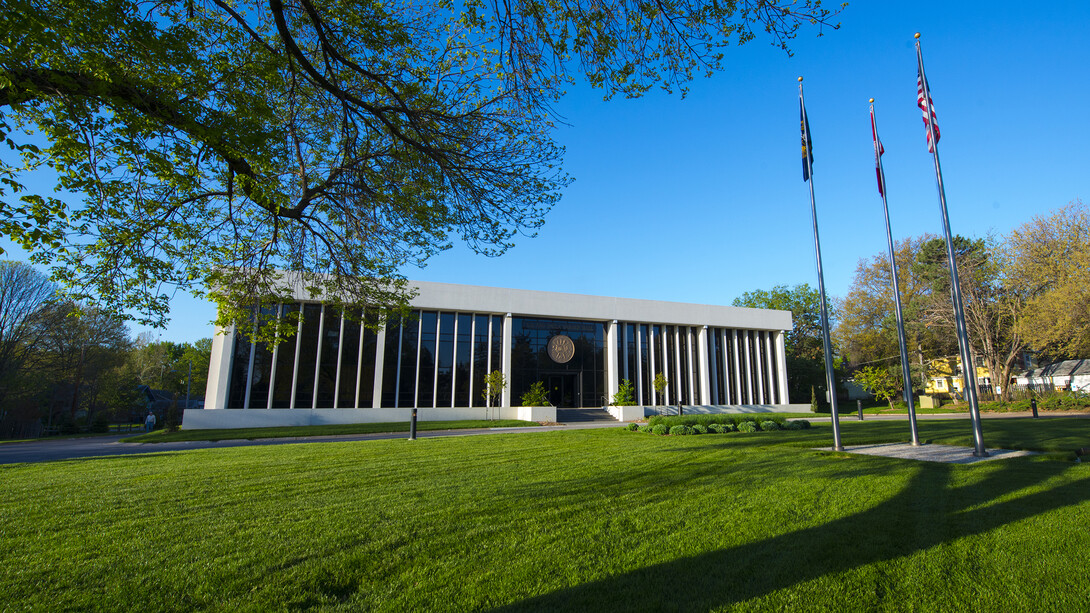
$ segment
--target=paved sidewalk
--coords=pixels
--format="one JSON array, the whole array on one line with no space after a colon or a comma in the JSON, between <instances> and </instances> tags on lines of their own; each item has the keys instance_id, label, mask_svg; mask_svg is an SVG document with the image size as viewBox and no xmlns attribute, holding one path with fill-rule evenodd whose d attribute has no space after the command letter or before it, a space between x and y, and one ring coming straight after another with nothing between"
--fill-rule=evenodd
<instances>
[{"instance_id":1,"label":"paved sidewalk","mask_svg":"<svg viewBox=\"0 0 1090 613\"><path fill-rule=\"evenodd\" d=\"M929 444L913 446L909 443L890 443L884 444L853 446L845 446L845 453L879 456L930 462L964 464L970 464L994 460L1034 455L1038 452L1019 450L993 449L986 449L988 456L984 457L974 457L973 448L947 445ZM818 448L823 451L833 451L832 447Z\"/></svg>"}]
</instances>

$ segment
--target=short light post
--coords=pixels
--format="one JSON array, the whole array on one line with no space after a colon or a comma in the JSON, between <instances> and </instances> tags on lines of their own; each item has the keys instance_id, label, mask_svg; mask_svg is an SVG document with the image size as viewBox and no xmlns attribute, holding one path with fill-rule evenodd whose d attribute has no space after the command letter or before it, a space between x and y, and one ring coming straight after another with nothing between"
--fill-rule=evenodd
<instances>
[{"instance_id":1,"label":"short light post","mask_svg":"<svg viewBox=\"0 0 1090 613\"><path fill-rule=\"evenodd\" d=\"M1038 411L1036 399L1035 397L1031 398L1031 402L1030 404L1033 418L1039 418Z\"/></svg>"},{"instance_id":2,"label":"short light post","mask_svg":"<svg viewBox=\"0 0 1090 613\"><path fill-rule=\"evenodd\" d=\"M863 422L864 418L863 409L861 399L857 399L857 406L858 420Z\"/></svg>"}]
</instances>

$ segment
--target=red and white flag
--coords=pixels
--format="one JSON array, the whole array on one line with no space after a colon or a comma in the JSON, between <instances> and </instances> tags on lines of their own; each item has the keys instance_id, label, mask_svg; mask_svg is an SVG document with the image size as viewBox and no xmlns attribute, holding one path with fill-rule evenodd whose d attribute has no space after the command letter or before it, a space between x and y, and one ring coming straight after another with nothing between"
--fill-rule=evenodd
<instances>
[{"instance_id":1,"label":"red and white flag","mask_svg":"<svg viewBox=\"0 0 1090 613\"><path fill-rule=\"evenodd\" d=\"M918 66L918 105L923 114L923 121L925 126L929 152L934 152L934 144L937 143L940 137L940 132L938 127L932 99L929 92L929 87L923 74L922 61ZM935 143L931 141L932 137L931 132L933 128Z\"/></svg>"}]
</instances>

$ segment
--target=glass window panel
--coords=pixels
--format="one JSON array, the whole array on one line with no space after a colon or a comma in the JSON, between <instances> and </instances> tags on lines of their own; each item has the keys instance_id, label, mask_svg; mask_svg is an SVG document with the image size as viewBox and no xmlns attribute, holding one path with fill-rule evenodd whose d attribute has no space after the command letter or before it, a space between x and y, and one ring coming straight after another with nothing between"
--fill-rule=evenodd
<instances>
[{"instance_id":1,"label":"glass window panel","mask_svg":"<svg viewBox=\"0 0 1090 613\"><path fill-rule=\"evenodd\" d=\"M418 311L415 316L405 322L402 327L401 352L401 361L398 391L398 407L413 407L415 402L418 346L420 323L420 315Z\"/></svg>"},{"instance_id":2,"label":"glass window panel","mask_svg":"<svg viewBox=\"0 0 1090 613\"><path fill-rule=\"evenodd\" d=\"M320 348L317 385L316 408L333 408L339 355L340 351L340 331L341 319L338 312L326 306L322 320L322 340Z\"/></svg>"},{"instance_id":3,"label":"glass window panel","mask_svg":"<svg viewBox=\"0 0 1090 613\"><path fill-rule=\"evenodd\" d=\"M472 315L462 313L457 316L457 333L454 382L455 389L454 406L459 407L470 407L470 379L472 344Z\"/></svg>"},{"instance_id":4,"label":"glass window panel","mask_svg":"<svg viewBox=\"0 0 1090 613\"><path fill-rule=\"evenodd\" d=\"M373 406L375 387L374 383L377 353L377 334L372 327L363 327L362 353L359 378L358 405L362 408L369 408ZM368 321L373 324L377 317L376 313L367 313Z\"/></svg>"},{"instance_id":5,"label":"glass window panel","mask_svg":"<svg viewBox=\"0 0 1090 613\"><path fill-rule=\"evenodd\" d=\"M343 319L344 329L344 335L341 339L340 372L337 391L337 400L336 407L341 408L356 408L356 398L361 326L358 320L360 316L359 309L346 312Z\"/></svg>"},{"instance_id":6,"label":"glass window panel","mask_svg":"<svg viewBox=\"0 0 1090 613\"><path fill-rule=\"evenodd\" d=\"M295 408L313 408L314 397L315 374L322 305L320 304L304 304L302 326L299 336L299 359L296 378Z\"/></svg>"},{"instance_id":7,"label":"glass window panel","mask_svg":"<svg viewBox=\"0 0 1090 613\"><path fill-rule=\"evenodd\" d=\"M282 340L276 348L275 367L273 386L273 395L272 408L289 408L291 401L291 393L293 384L296 346L298 339L298 334L294 334ZM300 304L296 303L283 304L281 315L282 320L291 320L300 311Z\"/></svg>"},{"instance_id":8,"label":"glass window panel","mask_svg":"<svg viewBox=\"0 0 1090 613\"><path fill-rule=\"evenodd\" d=\"M397 382L399 362L402 322L400 317L391 316L387 322L385 338L384 356L383 377L381 396L381 408L395 407L397 396Z\"/></svg>"},{"instance_id":9,"label":"glass window panel","mask_svg":"<svg viewBox=\"0 0 1090 613\"><path fill-rule=\"evenodd\" d=\"M454 313L444 312L439 315L438 363L435 407L452 407L453 385L454 353L455 336L454 331L454 324L455 318Z\"/></svg>"},{"instance_id":10,"label":"glass window panel","mask_svg":"<svg viewBox=\"0 0 1090 613\"><path fill-rule=\"evenodd\" d=\"M257 408L264 409L268 407L269 393L273 353L269 346L260 342L255 348L253 370L250 383L250 399L249 408ZM270 316L275 314L276 307L262 307L262 313Z\"/></svg>"},{"instance_id":11,"label":"glass window panel","mask_svg":"<svg viewBox=\"0 0 1090 613\"><path fill-rule=\"evenodd\" d=\"M437 313L432 311L426 311L421 314L420 349L419 356L420 363L418 381L416 407L434 407L434 399L435 354L437 337L436 333Z\"/></svg>"},{"instance_id":12,"label":"glass window panel","mask_svg":"<svg viewBox=\"0 0 1090 613\"><path fill-rule=\"evenodd\" d=\"M489 315L474 315L474 322L475 328L473 333L474 337L473 372L473 384L470 395L470 406L484 406L484 379L488 371L488 362L489 352L488 333Z\"/></svg>"},{"instance_id":13,"label":"glass window panel","mask_svg":"<svg viewBox=\"0 0 1090 613\"><path fill-rule=\"evenodd\" d=\"M248 373L251 344L244 334L236 332L233 337L232 357L227 408L244 408L245 393L248 382Z\"/></svg>"}]
</instances>

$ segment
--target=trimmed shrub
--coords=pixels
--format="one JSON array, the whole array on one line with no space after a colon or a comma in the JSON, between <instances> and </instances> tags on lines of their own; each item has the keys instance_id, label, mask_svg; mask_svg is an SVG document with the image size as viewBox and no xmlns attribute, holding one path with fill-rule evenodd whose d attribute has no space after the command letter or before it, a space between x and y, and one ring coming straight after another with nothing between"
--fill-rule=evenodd
<instances>
[{"instance_id":1,"label":"trimmed shrub","mask_svg":"<svg viewBox=\"0 0 1090 613\"><path fill-rule=\"evenodd\" d=\"M759 423L761 431L776 431L781 429L781 425L773 420L766 420Z\"/></svg>"},{"instance_id":2,"label":"trimmed shrub","mask_svg":"<svg viewBox=\"0 0 1090 613\"><path fill-rule=\"evenodd\" d=\"M799 424L801 425L801 429L810 429L811 427L811 422L808 422L810 421L804 419L800 419L790 423L794 423Z\"/></svg>"},{"instance_id":3,"label":"trimmed shrub","mask_svg":"<svg viewBox=\"0 0 1090 613\"><path fill-rule=\"evenodd\" d=\"M748 433L757 432L759 429L755 421L749 420L744 420L738 423L737 428L739 432L746 432Z\"/></svg>"},{"instance_id":4,"label":"trimmed shrub","mask_svg":"<svg viewBox=\"0 0 1090 613\"><path fill-rule=\"evenodd\" d=\"M97 433L104 433L109 432L109 416L104 412L96 413L92 421L91 431Z\"/></svg>"},{"instance_id":5,"label":"trimmed shrub","mask_svg":"<svg viewBox=\"0 0 1090 613\"><path fill-rule=\"evenodd\" d=\"M805 428L799 422L795 421L791 421L786 423L783 427L786 430L791 430L793 431L802 430Z\"/></svg>"},{"instance_id":6,"label":"trimmed shrub","mask_svg":"<svg viewBox=\"0 0 1090 613\"><path fill-rule=\"evenodd\" d=\"M669 431L666 425L659 423L661 424L654 425L651 429L651 433L658 435L665 435L669 433Z\"/></svg>"},{"instance_id":7,"label":"trimmed shrub","mask_svg":"<svg viewBox=\"0 0 1090 613\"><path fill-rule=\"evenodd\" d=\"M692 427L694 434L707 434L709 431L709 427L701 423L698 423Z\"/></svg>"},{"instance_id":8,"label":"trimmed shrub","mask_svg":"<svg viewBox=\"0 0 1090 613\"><path fill-rule=\"evenodd\" d=\"M669 435L690 435L695 433L692 427L685 425L674 425L669 430Z\"/></svg>"},{"instance_id":9,"label":"trimmed shrub","mask_svg":"<svg viewBox=\"0 0 1090 613\"><path fill-rule=\"evenodd\" d=\"M639 424L633 422L628 424L624 427L629 431L637 431L639 428Z\"/></svg>"},{"instance_id":10,"label":"trimmed shrub","mask_svg":"<svg viewBox=\"0 0 1090 613\"><path fill-rule=\"evenodd\" d=\"M653 427L649 424L643 424L639 426L638 427L637 431L643 433L647 433L651 432L652 428Z\"/></svg>"}]
</instances>

